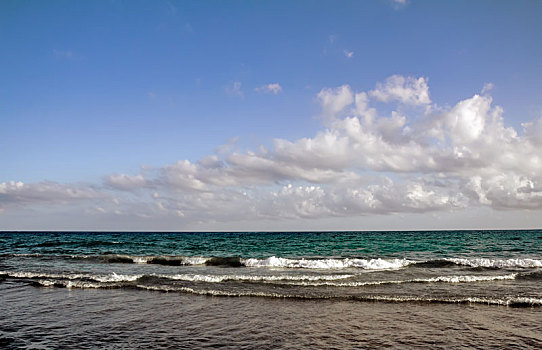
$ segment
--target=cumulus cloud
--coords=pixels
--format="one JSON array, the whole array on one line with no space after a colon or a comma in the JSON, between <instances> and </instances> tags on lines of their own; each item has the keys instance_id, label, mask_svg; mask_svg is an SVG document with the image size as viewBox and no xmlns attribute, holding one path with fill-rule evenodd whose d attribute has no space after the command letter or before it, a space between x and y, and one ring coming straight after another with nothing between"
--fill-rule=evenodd
<instances>
[{"instance_id":1,"label":"cumulus cloud","mask_svg":"<svg viewBox=\"0 0 542 350\"><path fill-rule=\"evenodd\" d=\"M450 107L428 106L432 103L426 78L395 75L376 85L372 91L356 91L348 85L322 89L316 96L326 126L314 135L296 140L275 139L270 148L261 147L254 151L236 152L235 139L225 146L217 148L217 153L195 161L183 160L164 166L156 171L133 175L119 174L106 176L102 184L89 187L51 183L24 184L12 182L0 184L0 207L5 210L10 204L29 205L33 203L87 201L94 206L96 215L101 213L132 214L142 218L173 217L190 222L230 221L252 219L283 219L339 217L462 210L475 207L488 207L498 210L521 209L542 210L542 120L524 123L522 135L504 124L504 110L495 105L486 84L483 93L467 97ZM393 107L382 114L377 108L384 102ZM400 108L405 105L422 108Z\"/></svg>"},{"instance_id":2,"label":"cumulus cloud","mask_svg":"<svg viewBox=\"0 0 542 350\"><path fill-rule=\"evenodd\" d=\"M259 87L255 88L256 93L257 92L266 93L271 93L275 95L276 95L282 91L282 88L279 83L271 83L269 84L263 85Z\"/></svg>"},{"instance_id":3,"label":"cumulus cloud","mask_svg":"<svg viewBox=\"0 0 542 350\"><path fill-rule=\"evenodd\" d=\"M343 86L336 88L323 89L318 93L317 98L322 107L322 113L324 117L335 117L336 115L354 102L354 95L349 85L343 85Z\"/></svg>"},{"instance_id":4,"label":"cumulus cloud","mask_svg":"<svg viewBox=\"0 0 542 350\"><path fill-rule=\"evenodd\" d=\"M385 83L378 83L375 89L369 92L370 96L379 101L385 102L398 101L405 104L416 105L426 105L431 103L427 81L424 77L414 78L416 77L406 77L398 75L394 75L386 79Z\"/></svg>"}]
</instances>

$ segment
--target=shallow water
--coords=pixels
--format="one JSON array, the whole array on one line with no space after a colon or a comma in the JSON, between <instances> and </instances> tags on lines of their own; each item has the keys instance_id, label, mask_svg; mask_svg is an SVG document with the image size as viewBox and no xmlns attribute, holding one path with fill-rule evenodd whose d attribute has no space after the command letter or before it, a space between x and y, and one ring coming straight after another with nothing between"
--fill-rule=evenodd
<instances>
[{"instance_id":1,"label":"shallow water","mask_svg":"<svg viewBox=\"0 0 542 350\"><path fill-rule=\"evenodd\" d=\"M148 348L179 349L210 348L253 349L297 349L301 348L340 349L395 347L465 348L498 348L515 349L538 348L542 345L542 308L512 308L500 306L472 305L365 302L321 300L300 300L246 297L213 297L176 293L164 293L125 289L121 290L36 288L18 283L8 282L0 285L0 295L4 301L0 328L2 332L2 345L6 347L60 348Z\"/></svg>"}]
</instances>

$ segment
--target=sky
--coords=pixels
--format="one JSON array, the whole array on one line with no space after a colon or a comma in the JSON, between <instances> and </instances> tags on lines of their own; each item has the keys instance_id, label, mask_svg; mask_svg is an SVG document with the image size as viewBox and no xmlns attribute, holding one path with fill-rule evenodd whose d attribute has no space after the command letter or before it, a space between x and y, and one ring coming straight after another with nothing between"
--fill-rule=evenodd
<instances>
[{"instance_id":1,"label":"sky","mask_svg":"<svg viewBox=\"0 0 542 350\"><path fill-rule=\"evenodd\" d=\"M542 1L446 1L400 0L334 1L3 1L0 7L0 230L120 230L213 231L400 230L542 228Z\"/></svg>"}]
</instances>

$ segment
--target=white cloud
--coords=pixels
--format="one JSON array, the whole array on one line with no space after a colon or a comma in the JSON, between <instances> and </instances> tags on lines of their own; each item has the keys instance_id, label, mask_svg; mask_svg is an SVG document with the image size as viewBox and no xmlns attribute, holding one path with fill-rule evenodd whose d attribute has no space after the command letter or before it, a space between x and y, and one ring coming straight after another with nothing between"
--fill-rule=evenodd
<instances>
[{"instance_id":1,"label":"white cloud","mask_svg":"<svg viewBox=\"0 0 542 350\"><path fill-rule=\"evenodd\" d=\"M541 118L534 122L523 123L522 125L524 129L524 132L526 136L531 143L536 146L542 146L542 118Z\"/></svg>"},{"instance_id":2,"label":"white cloud","mask_svg":"<svg viewBox=\"0 0 542 350\"><path fill-rule=\"evenodd\" d=\"M405 77L398 75L394 75L386 79L385 83L378 83L376 89L369 92L369 95L379 101L385 102L398 101L405 104L416 105L426 105L431 103L427 81L425 78Z\"/></svg>"},{"instance_id":3,"label":"white cloud","mask_svg":"<svg viewBox=\"0 0 542 350\"><path fill-rule=\"evenodd\" d=\"M107 185L116 189L130 191L135 190L140 188L149 187L150 183L141 175L131 176L123 174L119 174L115 175L110 175L106 176L104 180Z\"/></svg>"},{"instance_id":4,"label":"white cloud","mask_svg":"<svg viewBox=\"0 0 542 350\"><path fill-rule=\"evenodd\" d=\"M0 207L6 207L12 205L16 205L58 203L69 203L75 201L79 201L100 198L105 198L104 194L97 190L92 186L64 184L53 182L43 182L27 184L21 182L9 181L0 183Z\"/></svg>"},{"instance_id":5,"label":"white cloud","mask_svg":"<svg viewBox=\"0 0 542 350\"><path fill-rule=\"evenodd\" d=\"M282 91L282 88L279 83L271 83L269 84L263 85L254 89L256 92L267 93L271 93L275 95L276 95Z\"/></svg>"},{"instance_id":6,"label":"white cloud","mask_svg":"<svg viewBox=\"0 0 542 350\"><path fill-rule=\"evenodd\" d=\"M323 110L322 112L323 116L327 118L334 117L346 107L350 105L354 102L354 95L349 85L344 85L334 89L323 89L318 93L317 97L321 105Z\"/></svg>"},{"instance_id":7,"label":"white cloud","mask_svg":"<svg viewBox=\"0 0 542 350\"><path fill-rule=\"evenodd\" d=\"M242 86L241 82L240 82L237 81L233 82L231 86L227 86L225 87L225 91L228 95L233 96L244 97L243 90L242 92L241 86Z\"/></svg>"},{"instance_id":8,"label":"white cloud","mask_svg":"<svg viewBox=\"0 0 542 350\"><path fill-rule=\"evenodd\" d=\"M491 106L491 99L475 95L473 98L461 101L447 114L446 119L447 126L450 130L450 138L456 143L465 144L473 141L479 138L484 130L487 115Z\"/></svg>"},{"instance_id":9,"label":"white cloud","mask_svg":"<svg viewBox=\"0 0 542 350\"><path fill-rule=\"evenodd\" d=\"M499 210L525 209L542 211L542 119L523 124L523 136L504 124L502 107L495 106L488 92L463 99L451 107L413 108L401 110L402 104L427 107L431 102L426 78L394 76L377 85L374 90L356 92L348 85L320 90L317 97L326 121L325 128L312 136L295 140L275 139L272 147L243 152L237 150L235 138L216 152L197 161L182 160L151 172L146 171L138 175L108 175L102 185L87 186L52 183L25 184L13 182L0 184L0 208L5 212L14 206L28 206L41 203L89 202L95 215L133 215L145 220L167 217L194 223L268 219L275 220L415 213L460 211L466 208L488 207ZM382 115L377 108L382 103L391 103L392 111Z\"/></svg>"}]
</instances>

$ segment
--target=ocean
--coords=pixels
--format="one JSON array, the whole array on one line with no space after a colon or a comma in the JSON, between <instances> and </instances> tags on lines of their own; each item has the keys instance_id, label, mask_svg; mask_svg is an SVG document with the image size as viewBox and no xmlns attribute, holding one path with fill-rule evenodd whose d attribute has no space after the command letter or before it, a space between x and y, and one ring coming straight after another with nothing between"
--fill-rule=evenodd
<instances>
[{"instance_id":1,"label":"ocean","mask_svg":"<svg viewBox=\"0 0 542 350\"><path fill-rule=\"evenodd\" d=\"M542 230L507 230L500 231L325 232L202 232L192 233L144 232L0 232L0 348L170 348L293 349L306 348L337 349L380 348L542 348Z\"/></svg>"}]
</instances>

